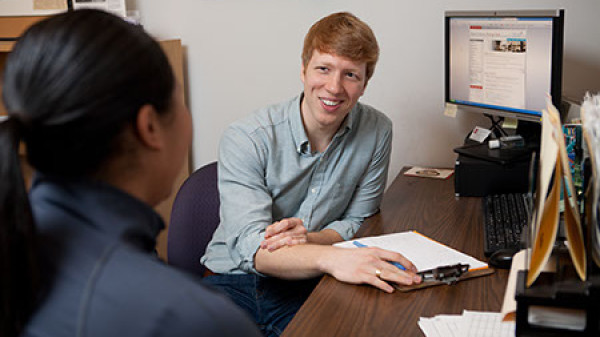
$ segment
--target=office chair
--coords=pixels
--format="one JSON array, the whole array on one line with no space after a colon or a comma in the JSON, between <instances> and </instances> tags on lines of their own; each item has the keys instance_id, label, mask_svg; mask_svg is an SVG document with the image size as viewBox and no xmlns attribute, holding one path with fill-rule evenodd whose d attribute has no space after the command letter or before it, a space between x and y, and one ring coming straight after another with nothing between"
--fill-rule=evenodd
<instances>
[{"instance_id":1,"label":"office chair","mask_svg":"<svg viewBox=\"0 0 600 337\"><path fill-rule=\"evenodd\" d=\"M205 268L200 261L212 236L220 221L219 209L220 203L217 182L217 163L213 162L200 168L191 174L182 185L175 198L171 214L170 223L168 227L167 248L167 258L169 264L201 276L204 272Z\"/></svg>"}]
</instances>

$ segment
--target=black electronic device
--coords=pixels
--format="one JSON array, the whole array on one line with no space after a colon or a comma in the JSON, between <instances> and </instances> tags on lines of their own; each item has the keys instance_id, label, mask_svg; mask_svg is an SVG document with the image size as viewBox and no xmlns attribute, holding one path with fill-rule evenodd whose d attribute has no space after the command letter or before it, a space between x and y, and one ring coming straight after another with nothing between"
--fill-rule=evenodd
<instances>
[{"instance_id":1,"label":"black electronic device","mask_svg":"<svg viewBox=\"0 0 600 337\"><path fill-rule=\"evenodd\" d=\"M490 266L497 268L503 269L507 269L511 268L513 256L518 252L518 249L510 248L504 248L506 249L501 249L494 252L489 258L488 262Z\"/></svg>"},{"instance_id":2,"label":"black electronic device","mask_svg":"<svg viewBox=\"0 0 600 337\"><path fill-rule=\"evenodd\" d=\"M523 157L520 160L505 164L493 161L471 157L464 155L460 155L456 158L454 179L456 196L465 197L472 196L481 197L493 194L518 193L523 193L528 192L529 182L529 171L530 159Z\"/></svg>"},{"instance_id":3,"label":"black electronic device","mask_svg":"<svg viewBox=\"0 0 600 337\"><path fill-rule=\"evenodd\" d=\"M496 256L493 260L507 260L510 250L513 256L523 245L522 242L523 232L527 231L530 214L529 204L531 205L528 193L511 193L505 194L488 195L482 199L484 212L484 254L490 257L490 264L494 254L501 250L505 252Z\"/></svg>"},{"instance_id":4,"label":"black electronic device","mask_svg":"<svg viewBox=\"0 0 600 337\"><path fill-rule=\"evenodd\" d=\"M560 9L549 10L451 11L445 12L445 103L459 105L462 110L474 111L489 116L494 137L508 136L509 132L501 121L507 118L518 119L516 133L525 139L525 147L518 149L489 149L486 144L461 146L454 150L458 155L455 170L455 192L457 196L482 196L493 194L528 192L528 158L532 151L538 152L541 133L541 117L549 96L556 107L561 107L562 71L564 24L564 10Z\"/></svg>"},{"instance_id":5,"label":"black electronic device","mask_svg":"<svg viewBox=\"0 0 600 337\"><path fill-rule=\"evenodd\" d=\"M528 147L509 149L499 149L501 148L490 149L487 143L483 143L481 144L478 143L474 144L470 144L455 148L453 151L458 154L479 159L495 162L504 165L530 158L532 152L536 150L536 149Z\"/></svg>"},{"instance_id":6,"label":"black electronic device","mask_svg":"<svg viewBox=\"0 0 600 337\"><path fill-rule=\"evenodd\" d=\"M549 94L555 107L560 107L561 102L564 14L562 9L546 10L463 11L446 11L445 16L445 101L477 112L539 123L542 109L546 108L546 101Z\"/></svg>"}]
</instances>

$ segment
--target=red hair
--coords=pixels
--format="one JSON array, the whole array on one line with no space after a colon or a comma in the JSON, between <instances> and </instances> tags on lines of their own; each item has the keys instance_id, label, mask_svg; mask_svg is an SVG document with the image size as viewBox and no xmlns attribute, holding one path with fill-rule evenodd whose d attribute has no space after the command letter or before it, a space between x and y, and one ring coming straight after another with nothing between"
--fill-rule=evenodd
<instances>
[{"instance_id":1,"label":"red hair","mask_svg":"<svg viewBox=\"0 0 600 337\"><path fill-rule=\"evenodd\" d=\"M374 34L368 25L352 14L347 12L335 13L323 18L314 24L309 30L305 38L302 54L302 59L304 67L306 68L315 50L323 53L327 53L347 58L353 61L366 63L366 82L370 79L374 72L375 67L379 54L379 48Z\"/></svg>"}]
</instances>

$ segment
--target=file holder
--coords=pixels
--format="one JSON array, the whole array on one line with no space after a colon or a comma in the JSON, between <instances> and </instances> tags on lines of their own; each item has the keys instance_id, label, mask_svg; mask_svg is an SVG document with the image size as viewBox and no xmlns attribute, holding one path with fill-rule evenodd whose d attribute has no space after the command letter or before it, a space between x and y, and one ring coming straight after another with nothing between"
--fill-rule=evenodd
<instances>
[{"instance_id":1,"label":"file holder","mask_svg":"<svg viewBox=\"0 0 600 337\"><path fill-rule=\"evenodd\" d=\"M526 288L527 271L519 271L517 277L517 286L515 297L517 303L516 320L516 336L540 336L544 337L573 336L600 336L600 273L589 271L586 282L581 281L576 275L574 268L570 262L567 249L563 244L553 249L553 255L557 255L555 273L542 272L532 287ZM566 328L542 326L536 325L529 321L530 314L537 307L552 309L571 309L581 311L585 316L585 322L582 330L571 330Z\"/></svg>"}]
</instances>

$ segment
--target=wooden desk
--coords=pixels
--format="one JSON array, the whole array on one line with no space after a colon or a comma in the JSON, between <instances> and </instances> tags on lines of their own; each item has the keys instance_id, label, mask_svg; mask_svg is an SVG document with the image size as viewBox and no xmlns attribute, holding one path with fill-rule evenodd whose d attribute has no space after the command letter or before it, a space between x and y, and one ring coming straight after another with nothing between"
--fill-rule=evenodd
<instances>
[{"instance_id":1,"label":"wooden desk","mask_svg":"<svg viewBox=\"0 0 600 337\"><path fill-rule=\"evenodd\" d=\"M452 286L439 286L407 293L396 292L388 294L369 286L344 284L327 275L323 277L319 284L283 333L283 337L302 336L310 337L321 336L424 336L417 324L419 317L431 317L438 314L460 314L463 310L500 311L508 275L508 270L496 270L495 274L461 282ZM453 179L443 180L403 176L401 172L384 195L380 213L366 220L356 236L360 237L391 233L414 229L432 238L484 261L481 198L454 198Z\"/></svg>"}]
</instances>

